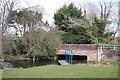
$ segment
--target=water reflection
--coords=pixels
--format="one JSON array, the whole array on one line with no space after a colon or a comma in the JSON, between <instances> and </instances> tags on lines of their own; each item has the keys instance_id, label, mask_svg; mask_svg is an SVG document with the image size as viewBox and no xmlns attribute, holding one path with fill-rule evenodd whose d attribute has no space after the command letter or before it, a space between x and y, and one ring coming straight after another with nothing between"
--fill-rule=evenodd
<instances>
[{"instance_id":1,"label":"water reflection","mask_svg":"<svg viewBox=\"0 0 120 80\"><path fill-rule=\"evenodd\" d=\"M3 64L3 68L13 68L13 65L12 64L8 62L4 62Z\"/></svg>"}]
</instances>

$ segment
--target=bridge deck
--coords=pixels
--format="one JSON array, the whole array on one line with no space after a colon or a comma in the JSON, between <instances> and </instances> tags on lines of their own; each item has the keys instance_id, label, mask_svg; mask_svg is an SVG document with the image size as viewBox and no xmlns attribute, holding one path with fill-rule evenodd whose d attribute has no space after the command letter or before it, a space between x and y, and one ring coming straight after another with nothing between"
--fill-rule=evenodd
<instances>
[{"instance_id":1,"label":"bridge deck","mask_svg":"<svg viewBox=\"0 0 120 80\"><path fill-rule=\"evenodd\" d=\"M62 65L70 65L67 61L63 60L58 60L59 64Z\"/></svg>"}]
</instances>

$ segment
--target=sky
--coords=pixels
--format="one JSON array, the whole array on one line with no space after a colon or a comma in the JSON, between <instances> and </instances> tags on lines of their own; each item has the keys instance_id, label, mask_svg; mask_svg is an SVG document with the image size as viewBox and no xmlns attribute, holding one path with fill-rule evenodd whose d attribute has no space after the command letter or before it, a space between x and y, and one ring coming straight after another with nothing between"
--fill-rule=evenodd
<instances>
[{"instance_id":1,"label":"sky","mask_svg":"<svg viewBox=\"0 0 120 80\"><path fill-rule=\"evenodd\" d=\"M62 5L71 3L72 2L78 5L80 2L83 2L83 0L21 0L21 3L19 4L21 4L25 7L37 5L41 5L39 6L43 7L43 12L44 10L43 15L43 21L49 20L48 21L48 23L51 24L54 22L53 16L54 14Z\"/></svg>"},{"instance_id":2,"label":"sky","mask_svg":"<svg viewBox=\"0 0 120 80\"><path fill-rule=\"evenodd\" d=\"M54 13L61 7L65 4L67 4L67 5L71 3L71 2L75 4L75 6L79 7L77 8L81 7L85 7L83 5L88 3L93 4L91 3L95 4L99 2L106 1L107 2L112 1L113 2L117 2L120 0L18 0L18 3L16 7L14 8L16 9L20 8L18 9L32 7L37 5L41 5L39 6L42 7L43 11L43 20L41 21L45 22L47 20L50 25L53 26L54 21L53 16L54 18ZM111 28L112 31L114 28L115 31L115 26L118 26L114 24L113 24ZM95 7L90 9L96 9L94 10L95 12L98 8L97 7L99 6L98 4L96 8L95 6L92 7ZM115 16L116 12L115 10L113 14L114 14ZM112 28L113 26L113 29Z\"/></svg>"},{"instance_id":3,"label":"sky","mask_svg":"<svg viewBox=\"0 0 120 80\"><path fill-rule=\"evenodd\" d=\"M72 2L78 7L80 7L80 4L84 4L88 2L88 3L91 2L98 2L103 0L19 0L19 7L29 7L37 5L40 5L43 9L43 20L45 23L46 19L50 25L52 25L54 21L53 17L55 12L62 6L65 4L70 4ZM116 1L118 0L113 0Z\"/></svg>"}]
</instances>

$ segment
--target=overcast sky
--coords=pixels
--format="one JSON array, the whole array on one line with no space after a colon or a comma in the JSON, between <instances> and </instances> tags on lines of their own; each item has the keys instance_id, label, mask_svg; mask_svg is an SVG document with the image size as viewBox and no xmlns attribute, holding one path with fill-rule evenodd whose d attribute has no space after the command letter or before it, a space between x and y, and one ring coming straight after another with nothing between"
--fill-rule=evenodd
<instances>
[{"instance_id":1,"label":"overcast sky","mask_svg":"<svg viewBox=\"0 0 120 80\"><path fill-rule=\"evenodd\" d=\"M43 7L44 11L43 17L43 21L49 20L48 21L48 23L51 24L54 22L53 16L56 11L57 10L62 6L65 4L70 4L72 2L78 7L80 7L80 4L83 4L87 2L95 2L93 3L98 2L103 0L19 0L19 5L20 3L19 7L25 7L39 5L42 7ZM113 0L115 1L117 0Z\"/></svg>"},{"instance_id":2,"label":"overcast sky","mask_svg":"<svg viewBox=\"0 0 120 80\"><path fill-rule=\"evenodd\" d=\"M76 4L77 5L78 5L85 0L21 0L20 4L22 4L22 6L26 7L30 6L39 5L44 8L43 21L49 20L48 21L48 23L52 24L54 21L53 16L57 9L59 9L62 5L71 3L72 2Z\"/></svg>"}]
</instances>

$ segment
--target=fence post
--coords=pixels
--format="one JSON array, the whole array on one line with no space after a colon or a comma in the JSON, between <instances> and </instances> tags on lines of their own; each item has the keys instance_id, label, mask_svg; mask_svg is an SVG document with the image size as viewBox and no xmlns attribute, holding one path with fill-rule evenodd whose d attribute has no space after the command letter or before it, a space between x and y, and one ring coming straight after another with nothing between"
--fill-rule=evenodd
<instances>
[{"instance_id":1,"label":"fence post","mask_svg":"<svg viewBox=\"0 0 120 80\"><path fill-rule=\"evenodd\" d=\"M98 49L97 57L98 61L101 61L103 52L103 45L98 45L97 49Z\"/></svg>"},{"instance_id":2,"label":"fence post","mask_svg":"<svg viewBox=\"0 0 120 80\"><path fill-rule=\"evenodd\" d=\"M98 53L97 54L97 60L100 61L99 59L100 49L99 51L99 46L97 46Z\"/></svg>"},{"instance_id":3,"label":"fence post","mask_svg":"<svg viewBox=\"0 0 120 80\"><path fill-rule=\"evenodd\" d=\"M114 50L116 50L116 46L114 44L113 47L114 45Z\"/></svg>"}]
</instances>

